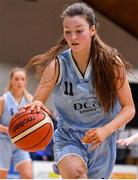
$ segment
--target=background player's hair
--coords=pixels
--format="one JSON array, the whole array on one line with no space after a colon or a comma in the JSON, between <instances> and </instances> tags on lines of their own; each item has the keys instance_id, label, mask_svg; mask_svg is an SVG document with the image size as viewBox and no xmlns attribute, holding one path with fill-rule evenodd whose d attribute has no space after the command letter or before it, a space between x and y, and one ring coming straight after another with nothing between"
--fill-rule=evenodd
<instances>
[{"instance_id":1,"label":"background player's hair","mask_svg":"<svg viewBox=\"0 0 138 180\"><path fill-rule=\"evenodd\" d=\"M8 78L10 78L7 86L6 91L11 91L12 89L11 80L15 72L19 72L20 71L25 73L25 80L27 84L27 77L25 69L20 67L16 67L12 69L10 73L10 77ZM31 101L32 99L32 95L28 92L26 88L24 88L23 93L24 91L24 95L28 101Z\"/></svg>"},{"instance_id":2,"label":"background player's hair","mask_svg":"<svg viewBox=\"0 0 138 180\"><path fill-rule=\"evenodd\" d=\"M93 9L86 4L84 3L74 3L66 8L63 12L61 16L64 20L65 17L69 17L80 16L84 17L88 23L90 27L95 26L96 30L96 34L92 37L91 46L91 57L92 69L94 78L92 83L93 83L95 88L101 104L103 107L105 112L109 112L111 107L111 109L113 109L116 99L117 91L116 84L119 79L121 79L121 86L124 82L125 75L125 71L130 69L131 67L129 63L121 56L117 50L109 46L102 41L97 32L98 23L95 15ZM37 74L41 76L44 71L45 67L54 59L56 58L59 52L65 48L67 44L66 40L63 37L55 46L50 49L45 53L34 57L30 61L27 66L28 69L32 66L36 66Z\"/></svg>"}]
</instances>

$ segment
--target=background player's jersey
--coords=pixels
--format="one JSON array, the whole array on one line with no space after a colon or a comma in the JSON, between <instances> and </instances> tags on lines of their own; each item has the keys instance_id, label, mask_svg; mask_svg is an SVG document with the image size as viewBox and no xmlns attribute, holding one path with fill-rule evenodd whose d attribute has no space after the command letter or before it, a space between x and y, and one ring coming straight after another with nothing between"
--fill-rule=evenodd
<instances>
[{"instance_id":1,"label":"background player's jersey","mask_svg":"<svg viewBox=\"0 0 138 180\"><path fill-rule=\"evenodd\" d=\"M90 60L85 73L83 76L74 61L72 56L71 49L68 49L62 53L58 56L60 67L60 73L59 77L58 82L54 90L54 103L58 113L59 117L58 127L62 127L76 129L84 129L84 130L88 129L102 126L112 120L120 110L120 105L117 99L113 111L110 111L110 113L106 115L104 113L94 89L93 82L93 78L91 61Z\"/></svg>"},{"instance_id":2,"label":"background player's jersey","mask_svg":"<svg viewBox=\"0 0 138 180\"><path fill-rule=\"evenodd\" d=\"M3 95L4 99L4 105L3 112L0 118L0 124L7 126L8 126L11 118L18 110L19 107L25 106L28 102L24 96L22 98L20 104L17 103L14 98L12 94L10 94L12 93L8 91L8 92ZM4 136L6 135L5 133L1 133L0 131L0 136Z\"/></svg>"}]
</instances>

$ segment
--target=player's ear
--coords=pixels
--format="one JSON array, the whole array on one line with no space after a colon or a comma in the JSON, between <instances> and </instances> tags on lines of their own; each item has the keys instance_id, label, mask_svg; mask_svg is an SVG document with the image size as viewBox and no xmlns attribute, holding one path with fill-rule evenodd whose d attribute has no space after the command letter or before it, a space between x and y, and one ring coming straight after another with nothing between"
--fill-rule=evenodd
<instances>
[{"instance_id":1,"label":"player's ear","mask_svg":"<svg viewBox=\"0 0 138 180\"><path fill-rule=\"evenodd\" d=\"M91 36L94 36L96 31L95 25L92 25L90 29L91 33Z\"/></svg>"}]
</instances>

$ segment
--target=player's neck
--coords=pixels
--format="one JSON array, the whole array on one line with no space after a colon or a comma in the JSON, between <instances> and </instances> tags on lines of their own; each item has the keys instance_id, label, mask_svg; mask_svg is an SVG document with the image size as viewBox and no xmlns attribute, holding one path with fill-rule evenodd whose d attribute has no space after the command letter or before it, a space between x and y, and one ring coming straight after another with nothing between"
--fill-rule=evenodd
<instances>
[{"instance_id":1,"label":"player's neck","mask_svg":"<svg viewBox=\"0 0 138 180\"><path fill-rule=\"evenodd\" d=\"M21 100L22 99L23 93L23 91L17 91L19 92L13 91L11 91L11 92L14 97L14 98L19 105Z\"/></svg>"},{"instance_id":2,"label":"player's neck","mask_svg":"<svg viewBox=\"0 0 138 180\"><path fill-rule=\"evenodd\" d=\"M81 53L73 53L73 56L74 60L78 67L81 71L83 74L85 72L89 62L90 56L88 52L84 52L84 53L79 54Z\"/></svg>"},{"instance_id":3,"label":"player's neck","mask_svg":"<svg viewBox=\"0 0 138 180\"><path fill-rule=\"evenodd\" d=\"M86 50L82 50L81 52L73 52L72 50L72 54L75 60L78 64L87 64L89 60L90 56L90 50L87 48L84 49Z\"/></svg>"}]
</instances>

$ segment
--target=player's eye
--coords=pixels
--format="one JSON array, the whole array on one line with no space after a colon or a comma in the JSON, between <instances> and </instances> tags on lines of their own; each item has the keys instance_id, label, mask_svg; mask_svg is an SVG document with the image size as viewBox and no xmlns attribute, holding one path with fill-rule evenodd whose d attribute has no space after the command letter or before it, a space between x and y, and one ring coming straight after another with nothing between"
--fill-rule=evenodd
<instances>
[{"instance_id":1,"label":"player's eye","mask_svg":"<svg viewBox=\"0 0 138 180\"><path fill-rule=\"evenodd\" d=\"M79 34L83 32L83 30L77 30L76 33Z\"/></svg>"},{"instance_id":2,"label":"player's eye","mask_svg":"<svg viewBox=\"0 0 138 180\"><path fill-rule=\"evenodd\" d=\"M18 81L20 79L16 77L15 80L16 81Z\"/></svg>"},{"instance_id":3,"label":"player's eye","mask_svg":"<svg viewBox=\"0 0 138 180\"><path fill-rule=\"evenodd\" d=\"M21 78L22 81L25 81L25 78Z\"/></svg>"},{"instance_id":4,"label":"player's eye","mask_svg":"<svg viewBox=\"0 0 138 180\"><path fill-rule=\"evenodd\" d=\"M66 31L68 30L64 31L65 34L71 34L71 31Z\"/></svg>"}]
</instances>

